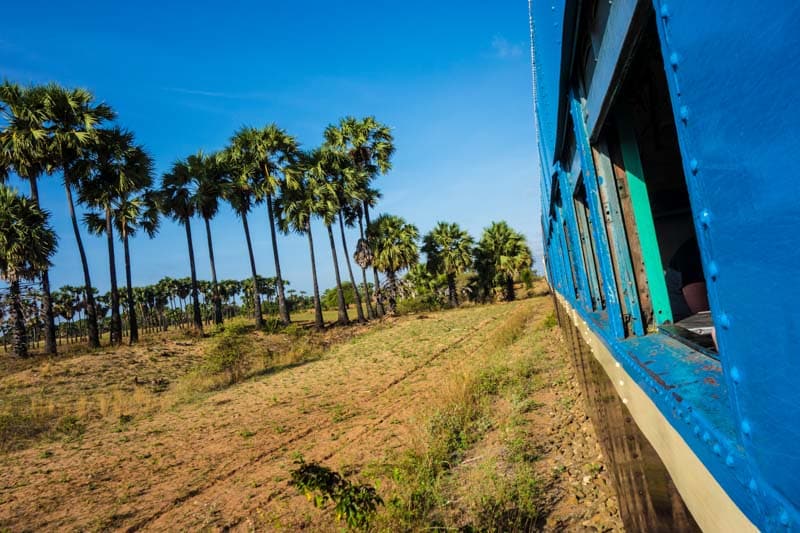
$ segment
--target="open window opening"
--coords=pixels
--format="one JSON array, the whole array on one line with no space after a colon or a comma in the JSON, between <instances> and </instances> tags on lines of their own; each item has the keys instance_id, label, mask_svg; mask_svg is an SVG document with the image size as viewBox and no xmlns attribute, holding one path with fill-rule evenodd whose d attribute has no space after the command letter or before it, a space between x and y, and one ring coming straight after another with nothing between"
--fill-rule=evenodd
<instances>
[{"instance_id":1,"label":"open window opening","mask_svg":"<svg viewBox=\"0 0 800 533\"><path fill-rule=\"evenodd\" d=\"M580 175L574 195L574 206L584 254L584 261L592 292L592 302L594 311L600 311L606 308L605 295L603 291L603 279L597 253L597 247L594 237L594 231L587 201L585 185Z\"/></svg>"},{"instance_id":2,"label":"open window opening","mask_svg":"<svg viewBox=\"0 0 800 533\"><path fill-rule=\"evenodd\" d=\"M653 14L644 28L628 68L598 139L611 162L630 252L643 319L648 331L659 330L674 336L701 351L714 352L713 328L709 308L706 286L679 147L677 133L654 16Z\"/></svg>"}]
</instances>

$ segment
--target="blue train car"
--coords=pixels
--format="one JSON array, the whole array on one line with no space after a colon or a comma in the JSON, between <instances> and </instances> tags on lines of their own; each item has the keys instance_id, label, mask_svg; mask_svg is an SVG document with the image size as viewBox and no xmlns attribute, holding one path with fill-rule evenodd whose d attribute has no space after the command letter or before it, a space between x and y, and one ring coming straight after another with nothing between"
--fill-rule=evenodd
<instances>
[{"instance_id":1,"label":"blue train car","mask_svg":"<svg viewBox=\"0 0 800 533\"><path fill-rule=\"evenodd\" d=\"M542 223L547 273L562 326L618 490L623 520L629 530L781 531L800 528L800 172L800 1L644 0L532 0L531 9L536 120L541 167Z\"/></svg>"}]
</instances>

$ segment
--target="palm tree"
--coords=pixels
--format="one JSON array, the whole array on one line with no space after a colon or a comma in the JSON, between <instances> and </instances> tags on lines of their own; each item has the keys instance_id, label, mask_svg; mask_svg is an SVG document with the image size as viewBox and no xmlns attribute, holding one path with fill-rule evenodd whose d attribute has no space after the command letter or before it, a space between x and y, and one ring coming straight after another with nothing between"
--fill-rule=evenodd
<instances>
[{"instance_id":1,"label":"palm tree","mask_svg":"<svg viewBox=\"0 0 800 533\"><path fill-rule=\"evenodd\" d=\"M129 238L134 237L139 230L143 230L149 238L153 238L157 233L159 224L159 211L156 194L150 189L134 194L127 193L122 195L117 202L113 213L114 225L123 243L126 277L126 295L128 311L129 333L129 343L133 344L138 341L138 325L136 307L136 302L132 285L131 262L129 244Z\"/></svg>"},{"instance_id":2,"label":"palm tree","mask_svg":"<svg viewBox=\"0 0 800 533\"><path fill-rule=\"evenodd\" d=\"M359 228L359 237L354 254L354 259L361 269L363 285L369 318L376 318L378 315L377 309L372 309L370 302L371 298L365 270L372 265L373 255L366 235L364 223L364 210L363 208L365 201L369 207L374 207L382 194L376 189L368 187L362 187L357 193L353 193L353 200L349 207L350 216L352 217L353 223L357 220ZM381 300L380 293L380 286L373 285L375 295L376 305Z\"/></svg>"},{"instance_id":3,"label":"palm tree","mask_svg":"<svg viewBox=\"0 0 800 533\"><path fill-rule=\"evenodd\" d=\"M320 218L325 226L328 233L335 275L338 307L338 324L349 324L349 319L344 294L332 226L340 211L338 188L338 175L343 171L343 167L346 163L341 155L329 150L317 149L312 151L307 155L308 159L305 163L308 167L306 171L309 179L314 183L313 190L318 194L314 214ZM363 322L363 313L359 313L359 314Z\"/></svg>"},{"instance_id":4,"label":"palm tree","mask_svg":"<svg viewBox=\"0 0 800 533\"><path fill-rule=\"evenodd\" d=\"M47 89L41 86L23 87L6 81L0 87L0 108L5 124L0 133L0 165L2 177L7 179L8 171L13 170L21 178L28 181L30 185L31 197L34 206L39 207L38 179L48 168L50 161L48 142L49 137L46 123L48 119ZM50 291L49 274L46 264L40 273L42 285L42 301L45 318L45 352L53 355L57 353L54 315Z\"/></svg>"},{"instance_id":5,"label":"palm tree","mask_svg":"<svg viewBox=\"0 0 800 533\"><path fill-rule=\"evenodd\" d=\"M456 288L456 276L470 267L473 262L474 239L455 223L438 222L434 229L424 237L422 251L427 255L427 264L432 273L445 275L447 280L449 306L454 307L459 306Z\"/></svg>"},{"instance_id":6,"label":"palm tree","mask_svg":"<svg viewBox=\"0 0 800 533\"><path fill-rule=\"evenodd\" d=\"M365 178L364 188L368 187L371 180L379 174L384 174L391 169L391 158L395 150L393 138L390 128L378 122L372 115L359 120L349 116L340 120L338 127L331 125L326 128L324 135L327 144L347 154L352 160L355 166ZM370 223L369 202L364 198L363 203L364 216L369 227ZM383 314L382 305L380 299L376 297L376 304L379 314ZM379 286L377 270L373 267L376 292Z\"/></svg>"},{"instance_id":7,"label":"palm tree","mask_svg":"<svg viewBox=\"0 0 800 533\"><path fill-rule=\"evenodd\" d=\"M141 146L135 144L133 134L118 127L98 131L98 140L91 157L91 171L81 180L79 192L80 201L93 208L101 209L101 213L95 212L87 212L84 219L91 232L98 234L105 233L108 247L111 294L111 310L110 341L112 345L122 343L122 325L114 246L114 211L132 194L152 185L153 161Z\"/></svg>"},{"instance_id":8,"label":"palm tree","mask_svg":"<svg viewBox=\"0 0 800 533\"><path fill-rule=\"evenodd\" d=\"M291 172L296 174L294 181L294 187L285 187L275 203L275 212L280 230L284 233L294 232L298 234L305 234L308 239L311 264L313 291L313 298L315 313L315 328L320 329L324 328L317 274L311 222L312 218L319 208L321 189L325 186L317 180L311 178L309 172L311 155L305 155L302 162Z\"/></svg>"},{"instance_id":9,"label":"palm tree","mask_svg":"<svg viewBox=\"0 0 800 533\"><path fill-rule=\"evenodd\" d=\"M231 141L229 151L232 159L238 166L248 166L254 189L260 200L262 196L266 204L277 281L279 314L282 323L287 324L291 321L286 303L277 244L276 225L276 218L274 210L274 202L287 178L286 171L296 160L298 152L297 140L273 123L261 129L246 127L237 131Z\"/></svg>"},{"instance_id":10,"label":"palm tree","mask_svg":"<svg viewBox=\"0 0 800 533\"><path fill-rule=\"evenodd\" d=\"M56 85L47 85L46 90L47 113L50 137L49 149L52 167L62 170L63 179L72 226L82 265L84 280L84 296L86 303L86 313L88 344L90 348L99 347L100 342L93 290L86 254L81 236L73 198L73 189L78 183L80 171L79 167L85 153L97 140L97 128L104 121L111 120L116 116L110 107L102 103L95 103L93 95L89 91L80 88L66 89Z\"/></svg>"},{"instance_id":11,"label":"palm tree","mask_svg":"<svg viewBox=\"0 0 800 533\"><path fill-rule=\"evenodd\" d=\"M209 254L211 273L212 298L214 309L214 324L222 324L223 320L222 311L222 305L217 278L210 224L210 220L218 213L220 202L230 181L228 176L220 162L217 154L205 155L201 151L187 159L190 174L195 184L194 199L198 213L204 221L206 231Z\"/></svg>"},{"instance_id":12,"label":"palm tree","mask_svg":"<svg viewBox=\"0 0 800 533\"><path fill-rule=\"evenodd\" d=\"M159 196L159 204L161 212L184 226L186 234L190 264L191 278L191 290L193 309L193 328L202 335L203 329L199 300L195 261L191 230L191 219L196 213L196 206L192 199L191 182L191 175L187 163L183 161L176 161L169 172L163 175L161 188Z\"/></svg>"},{"instance_id":13,"label":"palm tree","mask_svg":"<svg viewBox=\"0 0 800 533\"><path fill-rule=\"evenodd\" d=\"M231 149L223 151L219 158L219 164L224 166L230 177L230 181L225 190L225 198L242 221L251 267L254 314L256 328L260 328L263 324L263 317L259 293L257 289L257 281L258 277L249 227L247 215L259 201L259 196L251 178L255 171L250 159L243 156L241 152Z\"/></svg>"},{"instance_id":14,"label":"palm tree","mask_svg":"<svg viewBox=\"0 0 800 533\"><path fill-rule=\"evenodd\" d=\"M13 332L12 344L15 355L19 357L27 357L27 338L19 284L23 280L31 280L50 265L50 259L55 252L57 244L57 237L48 222L49 214L39 208L32 200L19 195L12 189L0 184L0 275L9 285L10 309Z\"/></svg>"},{"instance_id":15,"label":"palm tree","mask_svg":"<svg viewBox=\"0 0 800 533\"><path fill-rule=\"evenodd\" d=\"M322 148L327 152L333 154L335 163L334 171L331 177L336 192L338 207L337 214L344 257L351 283L353 287L357 315L359 323L366 322L361 302L361 296L355 279L350 261L345 232L345 225L352 228L361 211L363 192L363 180L358 170L349 157L344 157L332 147L326 144ZM372 319L373 315L369 302L369 294L366 279L365 271L362 270L365 293L368 304L368 314Z\"/></svg>"},{"instance_id":16,"label":"palm tree","mask_svg":"<svg viewBox=\"0 0 800 533\"><path fill-rule=\"evenodd\" d=\"M397 273L409 267L417 262L419 253L417 242L419 235L418 229L401 218L393 215L383 214L376 219L368 228L368 238L374 247L373 267L386 274L388 283L389 302L390 314L396 313L397 288Z\"/></svg>"},{"instance_id":17,"label":"palm tree","mask_svg":"<svg viewBox=\"0 0 800 533\"><path fill-rule=\"evenodd\" d=\"M523 235L515 231L504 221L492 223L483 233L475 252L475 263L485 294L490 290L496 287L502 287L506 301L514 300L514 280L523 270L531 268L533 262L531 252Z\"/></svg>"}]
</instances>

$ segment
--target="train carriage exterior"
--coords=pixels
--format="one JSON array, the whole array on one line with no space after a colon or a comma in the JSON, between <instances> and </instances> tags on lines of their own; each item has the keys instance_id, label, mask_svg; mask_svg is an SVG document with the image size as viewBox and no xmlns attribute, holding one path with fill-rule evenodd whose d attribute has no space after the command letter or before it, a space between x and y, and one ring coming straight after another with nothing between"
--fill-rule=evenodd
<instances>
[{"instance_id":1,"label":"train carriage exterior","mask_svg":"<svg viewBox=\"0 0 800 533\"><path fill-rule=\"evenodd\" d=\"M623 521L629 530L783 531L800 528L800 173L800 1L646 0L531 1L535 113L541 169L542 222L546 269L558 315L618 490Z\"/></svg>"}]
</instances>

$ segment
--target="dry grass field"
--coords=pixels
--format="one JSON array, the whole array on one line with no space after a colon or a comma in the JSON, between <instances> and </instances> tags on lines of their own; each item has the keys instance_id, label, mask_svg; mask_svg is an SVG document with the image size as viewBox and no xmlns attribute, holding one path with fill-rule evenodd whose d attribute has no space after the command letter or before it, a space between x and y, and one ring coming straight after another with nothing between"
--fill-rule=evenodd
<instances>
[{"instance_id":1,"label":"dry grass field","mask_svg":"<svg viewBox=\"0 0 800 533\"><path fill-rule=\"evenodd\" d=\"M352 482L373 487L382 500L367 527L380 531L420 530L432 527L471 530L613 530L621 527L601 454L584 413L548 296L539 296L521 301L399 317L364 326L333 328L319 334L298 328L272 335L252 331L241 321L199 340L176 332L145 338L141 345L25 361L1 359L0 380L0 531L185 530L340 531L346 523L337 520L331 504L317 509L290 481L300 459L330 468Z\"/></svg>"}]
</instances>

